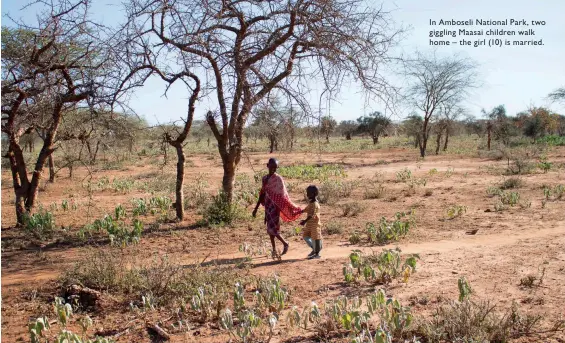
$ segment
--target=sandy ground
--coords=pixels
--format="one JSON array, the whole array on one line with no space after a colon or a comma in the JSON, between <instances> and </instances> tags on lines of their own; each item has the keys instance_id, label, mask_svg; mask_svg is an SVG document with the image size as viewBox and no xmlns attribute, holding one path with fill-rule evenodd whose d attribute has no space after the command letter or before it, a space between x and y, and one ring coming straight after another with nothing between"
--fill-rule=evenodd
<instances>
[{"instance_id":1,"label":"sandy ground","mask_svg":"<svg viewBox=\"0 0 565 343\"><path fill-rule=\"evenodd\" d=\"M504 168L505 162L455 156L430 156L420 163L414 150L392 149L373 152L360 152L348 154L285 154L278 156L283 164L298 163L339 163L345 167L348 180L360 180L361 184L348 199L342 199L334 206L322 205L321 217L324 224L337 223L343 227L343 234L326 236L321 260L304 260L310 249L297 237L290 237L291 249L280 263L264 257L253 258L249 272L255 275L280 275L285 286L292 290L292 303L299 306L339 295L367 294L373 290L369 285L355 286L343 284L342 267L352 250L379 251L384 248L399 247L403 253L418 253L421 258L416 272L407 284L393 282L386 291L408 305L413 299L432 299L427 305L414 304L413 313L428 313L444 299L457 299L457 279L464 275L470 282L477 298L492 300L499 308L507 308L517 301L526 312L541 314L550 319L565 314L565 201L551 201L542 206L544 185L565 184L565 169L557 169L544 174L540 172L521 176L524 184L516 191L532 205L528 208L514 207L501 212L494 212L494 199L487 196L486 189L500 183L505 177L493 172ZM9 173L2 173L2 342L28 341L26 325L29 319L45 314L53 316L49 305L53 298L58 277L90 249L86 245L60 243L39 247L26 241L14 226L13 192L10 188ZM145 233L137 249L144 256L168 254L187 266L206 259L207 263L234 265L245 256L237 250L240 244L261 235L263 229L260 220L225 229L194 229L194 223L201 217L189 211L186 220L180 223L166 224ZM73 199L79 203L78 211L56 211L57 224L75 228L112 211L117 203L128 204L130 199L143 194L136 191L126 194L120 194L107 190L93 193L88 207L88 194L80 184L90 177L86 170L78 170L72 180L62 175L40 194L41 203L46 207L63 199ZM347 238L354 230L364 228L366 222L378 220L412 208L416 210L417 225L406 238L395 244L383 247L351 246ZM150 341L140 318L131 317L124 305L91 314L97 328L118 329L130 326L131 330L118 338L117 342ZM221 183L220 159L202 155L189 157L191 164L187 171L187 183L203 172L212 190ZM212 325L208 325L183 334L173 334L172 342L223 342L229 339ZM120 171L96 171L91 175L96 181L102 177L137 177L152 172L158 172L159 168L141 162ZM381 199L367 200L363 198L364 186L377 172L384 181L386 195ZM405 184L396 182L395 173L408 167L416 178L427 178L426 186L417 187L415 194L410 194ZM239 172L251 174L262 169L269 155L253 154L242 162ZM528 275L539 275L541 268L546 268L542 286L529 289L520 286L520 280ZM344 218L339 205L348 202L358 202L366 209L357 216ZM273 341L301 341L310 334L303 332L284 333L281 328ZM296 184L290 195L299 205L304 205L302 192L308 182L285 180ZM451 220L446 220L446 209L454 204L466 206L466 214ZM565 148L552 150L548 157L554 164L565 163ZM561 333L551 338L530 338L525 341L565 342L565 335ZM286 225L283 231L288 237L293 225ZM479 230L474 236L466 233L473 229ZM430 169L437 169L437 173L431 176Z\"/></svg>"}]
</instances>

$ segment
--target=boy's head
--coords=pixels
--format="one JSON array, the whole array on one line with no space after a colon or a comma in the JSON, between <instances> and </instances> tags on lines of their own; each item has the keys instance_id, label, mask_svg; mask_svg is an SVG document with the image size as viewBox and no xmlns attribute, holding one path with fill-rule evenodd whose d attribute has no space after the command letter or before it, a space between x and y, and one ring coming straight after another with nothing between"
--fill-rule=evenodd
<instances>
[{"instance_id":1,"label":"boy's head","mask_svg":"<svg viewBox=\"0 0 565 343\"><path fill-rule=\"evenodd\" d=\"M316 200L317 196L318 196L319 192L318 188L315 185L311 185L307 187L306 192L308 198L312 200Z\"/></svg>"},{"instance_id":2,"label":"boy's head","mask_svg":"<svg viewBox=\"0 0 565 343\"><path fill-rule=\"evenodd\" d=\"M278 161L274 158L270 158L267 164L267 167L269 171L269 175L270 173L271 175L275 173L278 167Z\"/></svg>"}]
</instances>

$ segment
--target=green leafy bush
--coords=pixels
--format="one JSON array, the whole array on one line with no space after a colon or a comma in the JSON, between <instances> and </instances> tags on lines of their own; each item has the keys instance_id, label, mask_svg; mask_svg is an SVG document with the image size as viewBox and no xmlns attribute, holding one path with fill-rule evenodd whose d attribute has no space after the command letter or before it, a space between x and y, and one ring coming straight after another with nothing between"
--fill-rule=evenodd
<instances>
[{"instance_id":1,"label":"green leafy bush","mask_svg":"<svg viewBox=\"0 0 565 343\"><path fill-rule=\"evenodd\" d=\"M212 197L212 200L208 207L204 211L203 218L206 223L210 225L229 225L240 219L244 218L245 214L242 208L234 201L230 203L227 196L224 192L220 191L217 195Z\"/></svg>"},{"instance_id":2,"label":"green leafy bush","mask_svg":"<svg viewBox=\"0 0 565 343\"><path fill-rule=\"evenodd\" d=\"M52 238L55 230L55 223L54 218L52 213L44 210L39 210L38 212L31 215L27 213L24 214L23 219L23 228L25 233L31 235L35 238L40 240L44 240Z\"/></svg>"},{"instance_id":3,"label":"green leafy bush","mask_svg":"<svg viewBox=\"0 0 565 343\"><path fill-rule=\"evenodd\" d=\"M413 211L408 213L400 212L396 213L393 220L389 221L383 216L377 225L371 222L367 223L365 231L367 235L368 242L371 244L376 244L381 245L396 241L408 234L411 227L415 225L415 215Z\"/></svg>"}]
</instances>

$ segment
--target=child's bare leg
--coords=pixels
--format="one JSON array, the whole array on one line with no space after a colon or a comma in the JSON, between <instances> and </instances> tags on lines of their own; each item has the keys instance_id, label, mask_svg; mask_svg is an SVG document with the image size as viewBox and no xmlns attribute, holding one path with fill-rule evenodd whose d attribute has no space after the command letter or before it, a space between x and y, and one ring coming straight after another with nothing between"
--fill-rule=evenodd
<instances>
[{"instance_id":1,"label":"child's bare leg","mask_svg":"<svg viewBox=\"0 0 565 343\"><path fill-rule=\"evenodd\" d=\"M268 235L270 236L270 240L272 245L272 250L273 252L276 251L275 238L276 237L272 235Z\"/></svg>"},{"instance_id":2,"label":"child's bare leg","mask_svg":"<svg viewBox=\"0 0 565 343\"><path fill-rule=\"evenodd\" d=\"M289 243L284 240L280 234L276 236L279 241L281 241L283 243L284 247L282 252L281 255L283 255L287 253L289 247Z\"/></svg>"},{"instance_id":3,"label":"child's bare leg","mask_svg":"<svg viewBox=\"0 0 565 343\"><path fill-rule=\"evenodd\" d=\"M279 235L275 236L281 243L283 243L284 246L287 246L288 244L284 239L284 237L283 239L281 235L280 237L280 233Z\"/></svg>"}]
</instances>

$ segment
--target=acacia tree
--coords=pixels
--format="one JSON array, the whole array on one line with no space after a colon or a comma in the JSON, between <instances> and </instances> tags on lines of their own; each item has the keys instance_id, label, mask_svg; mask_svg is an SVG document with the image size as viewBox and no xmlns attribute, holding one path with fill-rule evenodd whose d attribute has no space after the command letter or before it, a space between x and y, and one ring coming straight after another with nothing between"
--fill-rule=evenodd
<instances>
[{"instance_id":1,"label":"acacia tree","mask_svg":"<svg viewBox=\"0 0 565 343\"><path fill-rule=\"evenodd\" d=\"M405 62L405 72L407 76L411 81L411 86L408 88L406 96L410 104L414 106L423 113L423 122L419 139L420 156L425 158L429 132L429 126L434 117L440 110L442 105L449 104L459 104L469 93L470 89L477 85L476 76L476 64L471 60L457 56L440 59L435 56L427 57L418 53L415 59Z\"/></svg>"},{"instance_id":2,"label":"acacia tree","mask_svg":"<svg viewBox=\"0 0 565 343\"><path fill-rule=\"evenodd\" d=\"M495 107L487 113L483 108L482 111L483 115L488 118L487 128L492 134L495 140L500 141L505 145L509 144L512 137L516 136L518 132L517 128L508 117L504 105L500 105ZM488 146L490 147L491 136L489 133L488 138Z\"/></svg>"},{"instance_id":3,"label":"acacia tree","mask_svg":"<svg viewBox=\"0 0 565 343\"><path fill-rule=\"evenodd\" d=\"M356 130L358 126L358 125L355 121L351 120L343 120L345 121L341 121L337 128L338 132L342 135L345 136L346 140L351 140L353 135Z\"/></svg>"},{"instance_id":4,"label":"acacia tree","mask_svg":"<svg viewBox=\"0 0 565 343\"><path fill-rule=\"evenodd\" d=\"M464 113L464 110L456 104L449 103L442 104L438 115L439 119L435 125L436 137L436 149L435 154L438 155L439 154L441 139L444 134L444 142L442 150L445 151L447 150L450 136L452 133L454 124L457 119L460 115Z\"/></svg>"},{"instance_id":5,"label":"acacia tree","mask_svg":"<svg viewBox=\"0 0 565 343\"><path fill-rule=\"evenodd\" d=\"M557 114L551 113L548 109L541 107L532 107L526 112L521 113L517 116L524 116L525 119L522 125L523 134L528 137L532 138L534 144L537 139L549 133L555 132L559 127L559 118Z\"/></svg>"},{"instance_id":6,"label":"acacia tree","mask_svg":"<svg viewBox=\"0 0 565 343\"><path fill-rule=\"evenodd\" d=\"M170 125L161 125L165 155L167 146L171 146L175 149L177 160L176 168L175 199L174 205L177 219L184 220L184 181L186 157L184 150L193 123L197 100L199 99L202 88L200 78L192 69L195 64L194 60L179 54L171 56L168 48L161 45L150 44L147 37L148 33L143 31L143 28L132 24L123 28L125 40L123 44L126 48L124 55L124 62L129 73L124 79L123 83L129 82L140 87L151 76L157 76L167 85L164 94L166 96L168 89L177 82L182 82L190 94L185 117L180 119L181 124L174 122ZM177 58L178 64L168 63L173 56Z\"/></svg>"},{"instance_id":7,"label":"acacia tree","mask_svg":"<svg viewBox=\"0 0 565 343\"><path fill-rule=\"evenodd\" d=\"M414 137L414 148L417 148L420 144L422 129L423 125L423 121L422 117L416 114L412 114L404 120L402 124L403 130L408 137ZM431 129L431 125L428 129L428 135Z\"/></svg>"},{"instance_id":8,"label":"acacia tree","mask_svg":"<svg viewBox=\"0 0 565 343\"><path fill-rule=\"evenodd\" d=\"M272 101L267 101L260 105L252 112L253 120L251 126L257 130L260 134L265 136L269 141L269 153L272 153L278 150L279 137L280 137L283 130L283 121L280 104L276 99Z\"/></svg>"},{"instance_id":9,"label":"acacia tree","mask_svg":"<svg viewBox=\"0 0 565 343\"><path fill-rule=\"evenodd\" d=\"M295 99L305 102L303 97L309 81L320 79L326 88L337 91L345 78L350 77L359 81L364 89L383 97L390 91L388 84L377 71L388 58L388 50L398 36L398 31L391 30L388 14L379 9L368 8L362 0L340 0L332 1L308 0L291 1L219 0L202 1L184 0L169 1L157 0L130 0L127 5L128 25L134 26L146 35L148 41L182 52L183 57L195 57L197 66L206 74L218 106L218 110L209 112L206 119L218 144L224 172L222 186L228 200L232 198L236 168L240 162L245 124L254 106L273 90L278 89Z\"/></svg>"},{"instance_id":10,"label":"acacia tree","mask_svg":"<svg viewBox=\"0 0 565 343\"><path fill-rule=\"evenodd\" d=\"M548 95L548 98L553 101L558 102L565 102L565 87L563 87L556 89L556 90Z\"/></svg>"},{"instance_id":11,"label":"acacia tree","mask_svg":"<svg viewBox=\"0 0 565 343\"><path fill-rule=\"evenodd\" d=\"M373 140L373 144L377 144L379 139L379 138L392 123L390 119L385 116L381 113L377 111L372 113L367 116L364 116L357 119L358 125L357 131L361 133L369 134Z\"/></svg>"},{"instance_id":12,"label":"acacia tree","mask_svg":"<svg viewBox=\"0 0 565 343\"><path fill-rule=\"evenodd\" d=\"M89 19L87 1L72 1L61 0L56 3L37 1L44 8L35 27L18 22L14 28L2 27L2 131L7 137L9 146L5 157L9 159L16 201L15 206L18 225L23 223L24 214L32 211L35 205L45 163L56 148L58 131L63 117L81 105L87 105L90 110L114 105L121 98L115 90L116 80L113 57L101 29ZM36 160L30 177L20 144L21 135L35 130L42 130L44 134L42 145ZM91 34L97 30L97 35Z\"/></svg>"},{"instance_id":13,"label":"acacia tree","mask_svg":"<svg viewBox=\"0 0 565 343\"><path fill-rule=\"evenodd\" d=\"M330 116L325 116L320 119L320 129L321 133L323 133L326 139L326 142L329 142L329 136L335 131L337 124L337 122Z\"/></svg>"}]
</instances>

